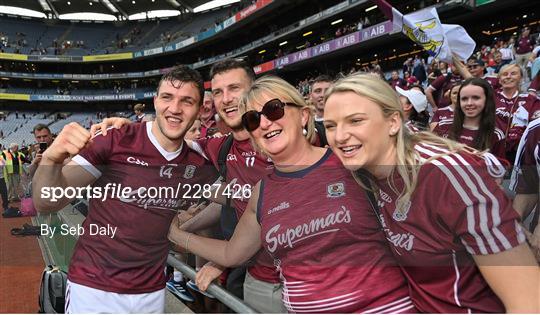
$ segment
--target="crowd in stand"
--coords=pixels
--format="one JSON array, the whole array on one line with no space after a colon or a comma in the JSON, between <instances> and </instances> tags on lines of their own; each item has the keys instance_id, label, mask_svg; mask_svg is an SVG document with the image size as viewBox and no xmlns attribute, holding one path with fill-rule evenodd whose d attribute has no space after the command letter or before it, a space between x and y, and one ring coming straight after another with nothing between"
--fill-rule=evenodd
<instances>
[{"instance_id":1,"label":"crowd in stand","mask_svg":"<svg viewBox=\"0 0 540 315\"><path fill-rule=\"evenodd\" d=\"M537 256L539 231L534 218L524 233L519 225L538 205L538 174L524 168L513 180L517 197L511 202L499 185L511 174L510 166L530 162L540 119L540 100L537 95L539 43L525 27L518 38L483 47L466 61L454 59L452 65L418 55L407 60L387 78L377 60L360 69L351 68L338 75L337 81L315 73L301 79L295 87L273 75L256 79L252 69L241 62L228 60L216 63L211 70L212 91L204 94L201 76L189 68L177 67L160 81L155 101L156 117L149 120L142 104L135 105L136 121L122 130L111 130L112 136L95 138L95 148L84 148L92 133L71 124L44 158L49 164L61 167L66 156L76 153L75 164L90 184L116 175L102 172L101 165L117 163L116 156L136 155L139 163L165 157L168 162L189 162L192 168L179 170L186 180L196 176L193 164L205 163L196 153L203 155L225 181L253 185L249 200L231 200L222 206L216 201L197 202L177 216L167 212L172 223L167 237L168 223L146 207L139 220L123 216L130 226L152 225L162 237L153 246L163 248L160 259L136 256L132 248L112 239L102 245L84 236L70 268L71 312L92 312L107 310L130 312L129 308L112 308L124 294L140 293L157 306L146 311L162 311L159 293L163 272L154 265L163 263L168 251L168 239L175 243L177 252L190 252L210 262L199 262L197 278L188 285L177 270L166 284L168 289L186 302L194 301L186 286L203 293L211 281L226 273L220 282L260 312L397 312L498 312L511 311L538 312L538 269L525 235ZM212 224L228 216L238 219L237 226L222 224L222 240L216 240L200 226L198 206L212 212ZM110 256L118 254L130 262L144 261L137 271L150 272L156 277L145 280L123 274L128 268L120 258L118 265L109 266ZM94 309L80 302L89 296L90 289L104 294L110 301ZM107 215L107 205L93 203L97 210L88 220L121 220ZM141 234L133 233L130 240L139 251L151 248ZM183 119L195 122L180 136L168 135L168 126L188 126ZM87 262L100 271L100 261L107 261L107 276L86 273ZM184 111L180 119L168 103L175 96ZM164 183L167 173L160 171L143 180ZM518 265L516 270L489 268L510 261ZM45 178L48 171L40 168L41 182L59 184ZM135 205L123 205L125 212L141 210ZM55 207L41 200L39 205L50 211ZM69 153L65 147L72 144L78 149ZM223 161L221 150L230 139ZM131 181L141 176L125 172ZM184 147L183 138L190 140L190 149ZM119 294L113 299L104 288ZM334 238L324 238L324 233L336 233ZM433 186L445 192L433 194ZM455 272L464 280L455 281ZM8 155L17 156L11 147ZM192 84L172 84L178 81Z\"/></svg>"}]
</instances>

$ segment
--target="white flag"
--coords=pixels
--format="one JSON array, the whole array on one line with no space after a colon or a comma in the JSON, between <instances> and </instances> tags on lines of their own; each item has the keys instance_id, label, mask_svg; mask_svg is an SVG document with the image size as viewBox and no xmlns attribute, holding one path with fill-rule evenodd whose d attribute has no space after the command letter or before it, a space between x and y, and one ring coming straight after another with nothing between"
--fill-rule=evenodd
<instances>
[{"instance_id":1,"label":"white flag","mask_svg":"<svg viewBox=\"0 0 540 315\"><path fill-rule=\"evenodd\" d=\"M474 51L476 44L472 38L467 33L464 28L458 25L450 24L442 24L435 8L430 8L404 15L392 7L393 23L394 31L398 31L402 32L417 44L421 46L432 56L448 63L452 63L452 52L462 60L466 60L471 56Z\"/></svg>"}]
</instances>

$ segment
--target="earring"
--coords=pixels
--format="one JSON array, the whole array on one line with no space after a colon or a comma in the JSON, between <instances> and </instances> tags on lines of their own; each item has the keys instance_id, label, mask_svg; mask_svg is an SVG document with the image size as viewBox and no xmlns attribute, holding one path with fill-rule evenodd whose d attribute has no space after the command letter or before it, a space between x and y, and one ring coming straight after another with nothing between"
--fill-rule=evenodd
<instances>
[{"instance_id":1,"label":"earring","mask_svg":"<svg viewBox=\"0 0 540 315\"><path fill-rule=\"evenodd\" d=\"M308 133L306 129L304 127L302 130L303 135L306 136Z\"/></svg>"}]
</instances>

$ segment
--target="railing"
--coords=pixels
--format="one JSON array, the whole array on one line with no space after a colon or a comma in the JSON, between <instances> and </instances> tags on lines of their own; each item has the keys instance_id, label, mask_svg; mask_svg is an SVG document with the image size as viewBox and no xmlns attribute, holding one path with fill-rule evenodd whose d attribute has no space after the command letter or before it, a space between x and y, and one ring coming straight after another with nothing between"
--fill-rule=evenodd
<instances>
[{"instance_id":1,"label":"railing","mask_svg":"<svg viewBox=\"0 0 540 315\"><path fill-rule=\"evenodd\" d=\"M249 306L243 301L238 298L230 293L222 287L213 283L208 287L207 291L232 310L237 313L244 314L254 314L259 313ZM176 269L189 278L194 280L196 275L196 271L188 265L180 261L173 256L169 254L167 261L168 264Z\"/></svg>"}]
</instances>

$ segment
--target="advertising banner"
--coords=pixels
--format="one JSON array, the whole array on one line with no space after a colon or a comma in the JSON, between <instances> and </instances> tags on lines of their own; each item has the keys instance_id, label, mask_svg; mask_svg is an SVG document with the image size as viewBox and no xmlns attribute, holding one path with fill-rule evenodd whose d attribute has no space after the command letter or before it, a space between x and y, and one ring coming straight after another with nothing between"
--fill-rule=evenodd
<instances>
[{"instance_id":1,"label":"advertising banner","mask_svg":"<svg viewBox=\"0 0 540 315\"><path fill-rule=\"evenodd\" d=\"M133 54L134 53L131 52L127 53L110 54L100 55L93 55L83 56L83 61L85 62L106 61L116 60L131 59L133 58Z\"/></svg>"}]
</instances>

